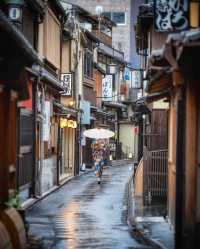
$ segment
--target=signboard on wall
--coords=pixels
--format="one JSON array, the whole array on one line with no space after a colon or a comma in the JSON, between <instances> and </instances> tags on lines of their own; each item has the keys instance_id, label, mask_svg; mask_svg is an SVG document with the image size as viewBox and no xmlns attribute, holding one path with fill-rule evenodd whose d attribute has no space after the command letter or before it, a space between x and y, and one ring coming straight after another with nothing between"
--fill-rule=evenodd
<instances>
[{"instance_id":1,"label":"signboard on wall","mask_svg":"<svg viewBox=\"0 0 200 249\"><path fill-rule=\"evenodd\" d=\"M102 96L104 101L112 101L113 91L113 75L107 75L103 78L102 83Z\"/></svg>"},{"instance_id":2,"label":"signboard on wall","mask_svg":"<svg viewBox=\"0 0 200 249\"><path fill-rule=\"evenodd\" d=\"M75 129L76 127L77 129L77 122L75 120L71 120L63 118L61 118L60 121L60 127L62 128L66 128L66 127Z\"/></svg>"},{"instance_id":3,"label":"signboard on wall","mask_svg":"<svg viewBox=\"0 0 200 249\"><path fill-rule=\"evenodd\" d=\"M80 103L80 109L84 110L83 111L83 112L81 116L81 124L85 124L89 125L91 120L91 108L90 108L91 106L89 101L84 101L83 99Z\"/></svg>"},{"instance_id":4,"label":"signboard on wall","mask_svg":"<svg viewBox=\"0 0 200 249\"><path fill-rule=\"evenodd\" d=\"M131 87L134 88L142 88L142 71L140 70L134 70L132 71L131 72Z\"/></svg>"},{"instance_id":5,"label":"signboard on wall","mask_svg":"<svg viewBox=\"0 0 200 249\"><path fill-rule=\"evenodd\" d=\"M72 96L72 74L70 73L62 73L61 76L61 82L64 89L64 92L61 94L67 96Z\"/></svg>"},{"instance_id":6,"label":"signboard on wall","mask_svg":"<svg viewBox=\"0 0 200 249\"><path fill-rule=\"evenodd\" d=\"M154 12L155 18L154 17L155 23L155 30L158 31L179 31L188 29L189 25L189 1L187 0L154 0L155 8L155 14Z\"/></svg>"},{"instance_id":7,"label":"signboard on wall","mask_svg":"<svg viewBox=\"0 0 200 249\"><path fill-rule=\"evenodd\" d=\"M44 115L45 117L43 125L43 141L49 141L50 139L50 120L51 110L51 106L50 101L45 101L44 104Z\"/></svg>"}]
</instances>

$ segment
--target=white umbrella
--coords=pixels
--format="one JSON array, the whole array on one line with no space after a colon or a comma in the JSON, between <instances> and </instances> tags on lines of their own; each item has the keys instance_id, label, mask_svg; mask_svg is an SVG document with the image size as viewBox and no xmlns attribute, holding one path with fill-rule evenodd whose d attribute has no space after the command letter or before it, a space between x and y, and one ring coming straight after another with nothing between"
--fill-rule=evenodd
<instances>
[{"instance_id":1,"label":"white umbrella","mask_svg":"<svg viewBox=\"0 0 200 249\"><path fill-rule=\"evenodd\" d=\"M84 131L83 134L86 137L96 139L106 139L114 136L116 134L112 131L107 129L99 128L92 128L94 129L89 129Z\"/></svg>"}]
</instances>

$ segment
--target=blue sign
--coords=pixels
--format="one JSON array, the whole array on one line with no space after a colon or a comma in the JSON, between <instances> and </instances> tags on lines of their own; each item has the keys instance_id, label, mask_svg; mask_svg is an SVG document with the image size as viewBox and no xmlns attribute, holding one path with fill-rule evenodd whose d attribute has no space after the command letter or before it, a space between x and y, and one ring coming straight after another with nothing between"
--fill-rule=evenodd
<instances>
[{"instance_id":1,"label":"blue sign","mask_svg":"<svg viewBox=\"0 0 200 249\"><path fill-rule=\"evenodd\" d=\"M90 102L86 101L81 101L80 103L80 107L83 111L83 113L81 119L81 124L85 124L89 125L91 120Z\"/></svg>"},{"instance_id":2,"label":"blue sign","mask_svg":"<svg viewBox=\"0 0 200 249\"><path fill-rule=\"evenodd\" d=\"M124 79L128 81L130 80L130 72L126 67L124 75Z\"/></svg>"}]
</instances>

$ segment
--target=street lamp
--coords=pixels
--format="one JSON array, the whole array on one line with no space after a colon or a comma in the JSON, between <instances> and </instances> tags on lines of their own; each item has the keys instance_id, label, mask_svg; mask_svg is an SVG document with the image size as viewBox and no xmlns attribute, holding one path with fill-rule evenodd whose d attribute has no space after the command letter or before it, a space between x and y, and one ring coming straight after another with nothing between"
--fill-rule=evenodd
<instances>
[{"instance_id":1,"label":"street lamp","mask_svg":"<svg viewBox=\"0 0 200 249\"><path fill-rule=\"evenodd\" d=\"M8 18L18 27L20 28L22 23L22 9L24 4L24 0L4 0L6 6L7 14Z\"/></svg>"},{"instance_id":2,"label":"street lamp","mask_svg":"<svg viewBox=\"0 0 200 249\"><path fill-rule=\"evenodd\" d=\"M100 36L101 22L101 15L103 11L103 7L99 5L97 7L96 5L95 12L98 17L98 30Z\"/></svg>"}]
</instances>

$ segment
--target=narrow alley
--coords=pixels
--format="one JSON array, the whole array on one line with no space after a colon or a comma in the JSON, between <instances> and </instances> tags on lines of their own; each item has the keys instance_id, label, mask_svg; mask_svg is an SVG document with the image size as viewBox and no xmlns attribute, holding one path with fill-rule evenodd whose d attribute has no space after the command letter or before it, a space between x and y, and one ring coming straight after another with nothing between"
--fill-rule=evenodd
<instances>
[{"instance_id":1,"label":"narrow alley","mask_svg":"<svg viewBox=\"0 0 200 249\"><path fill-rule=\"evenodd\" d=\"M0 6L0 249L200 249L200 72L199 68L200 48L200 0L29 0L1 0Z\"/></svg>"},{"instance_id":2,"label":"narrow alley","mask_svg":"<svg viewBox=\"0 0 200 249\"><path fill-rule=\"evenodd\" d=\"M42 237L44 244L44 249L48 248L57 249L61 248L76 249L92 248L105 249L124 249L149 248L138 243L132 236L126 222L127 202L125 192L126 181L132 172L132 165L117 167L110 167L104 170L101 186L97 184L97 180L93 172L77 177L45 199L29 211L27 219L30 226L30 234L37 236Z\"/></svg>"}]
</instances>

